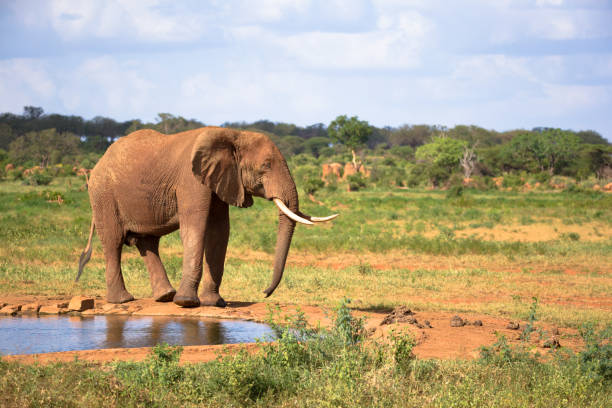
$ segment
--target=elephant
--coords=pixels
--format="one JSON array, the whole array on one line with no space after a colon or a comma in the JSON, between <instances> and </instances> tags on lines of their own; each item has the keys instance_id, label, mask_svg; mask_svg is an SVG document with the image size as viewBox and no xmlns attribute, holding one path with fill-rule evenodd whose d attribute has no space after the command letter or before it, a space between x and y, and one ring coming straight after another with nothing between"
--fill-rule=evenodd
<instances>
[{"instance_id":1,"label":"elephant","mask_svg":"<svg viewBox=\"0 0 612 408\"><path fill-rule=\"evenodd\" d=\"M78 280L92 253L92 238L95 229L101 242L106 263L105 275L108 303L123 303L135 299L126 289L121 269L121 256L123 245L136 246L148 270L154 299L161 302L171 301L182 307L196 307L200 305L226 307L226 302L219 294L230 230L229 206L248 207L253 205L253 195L274 202L280 210L272 282L264 292L267 297L271 295L281 281L296 222L309 225L334 219L337 214L326 217L311 217L300 212L297 190L285 159L279 150L267 136L261 133L218 127L205 127L169 135L149 129L139 130L119 139L111 145L92 170L88 183L88 190L92 212L92 217L88 241L79 261ZM160 237L179 229L183 248L182 275L178 290L172 287L159 256ZM202 279L202 288L199 298L197 292Z\"/></svg>"}]
</instances>

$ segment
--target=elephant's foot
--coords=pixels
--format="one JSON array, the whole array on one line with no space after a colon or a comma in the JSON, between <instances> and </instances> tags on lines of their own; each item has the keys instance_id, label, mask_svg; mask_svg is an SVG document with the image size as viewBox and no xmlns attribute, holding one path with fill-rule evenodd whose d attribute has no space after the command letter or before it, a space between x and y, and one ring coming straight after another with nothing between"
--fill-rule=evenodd
<instances>
[{"instance_id":1,"label":"elephant's foot","mask_svg":"<svg viewBox=\"0 0 612 408\"><path fill-rule=\"evenodd\" d=\"M202 293L200 297L200 304L204 306L214 306L224 308L227 304L225 300L217 293L213 292L208 292L206 293Z\"/></svg>"},{"instance_id":2,"label":"elephant's foot","mask_svg":"<svg viewBox=\"0 0 612 408\"><path fill-rule=\"evenodd\" d=\"M182 307L190 308L193 307L197 307L200 305L200 301L198 297L196 296L189 296L175 295L173 299L173 302L178 305Z\"/></svg>"},{"instance_id":3,"label":"elephant's foot","mask_svg":"<svg viewBox=\"0 0 612 408\"><path fill-rule=\"evenodd\" d=\"M125 290L122 291L110 292L107 293L107 302L110 303L114 303L119 304L128 302L134 300L134 298L130 293Z\"/></svg>"},{"instance_id":4,"label":"elephant's foot","mask_svg":"<svg viewBox=\"0 0 612 408\"><path fill-rule=\"evenodd\" d=\"M158 291L158 293L155 293L154 296L155 301L160 302L169 302L173 300L177 291L173 288L170 288L164 291Z\"/></svg>"}]
</instances>

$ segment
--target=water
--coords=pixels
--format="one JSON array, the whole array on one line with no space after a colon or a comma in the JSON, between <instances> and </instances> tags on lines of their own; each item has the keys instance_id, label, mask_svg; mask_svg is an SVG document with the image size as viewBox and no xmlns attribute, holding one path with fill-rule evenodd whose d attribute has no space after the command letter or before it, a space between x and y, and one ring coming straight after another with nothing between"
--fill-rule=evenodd
<instances>
[{"instance_id":1,"label":"water","mask_svg":"<svg viewBox=\"0 0 612 408\"><path fill-rule=\"evenodd\" d=\"M116 316L34 316L4 317L0 318L0 354L26 354L107 348L149 347L164 342L173 345L208 345L253 342L257 339L273 339L273 332L266 324L237 320L221 320L157 316L152 317Z\"/></svg>"}]
</instances>

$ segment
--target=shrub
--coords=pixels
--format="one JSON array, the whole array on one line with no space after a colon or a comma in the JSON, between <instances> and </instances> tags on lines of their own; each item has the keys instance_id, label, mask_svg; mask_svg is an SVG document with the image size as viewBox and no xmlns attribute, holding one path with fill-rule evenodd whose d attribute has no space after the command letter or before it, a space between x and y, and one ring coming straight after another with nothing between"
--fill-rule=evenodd
<instances>
[{"instance_id":1,"label":"shrub","mask_svg":"<svg viewBox=\"0 0 612 408\"><path fill-rule=\"evenodd\" d=\"M53 179L53 176L46 171L42 172L35 171L24 177L24 184L36 186L37 185L49 185Z\"/></svg>"},{"instance_id":2,"label":"shrub","mask_svg":"<svg viewBox=\"0 0 612 408\"><path fill-rule=\"evenodd\" d=\"M326 184L319 178L315 177L311 177L303 181L303 186L302 184L304 191L308 194L313 194L317 191L321 189Z\"/></svg>"},{"instance_id":3,"label":"shrub","mask_svg":"<svg viewBox=\"0 0 612 408\"><path fill-rule=\"evenodd\" d=\"M464 187L461 185L453 185L446 193L446 198L448 199L457 198L463 196L464 191Z\"/></svg>"},{"instance_id":4,"label":"shrub","mask_svg":"<svg viewBox=\"0 0 612 408\"><path fill-rule=\"evenodd\" d=\"M592 324L586 324L581 328L580 333L585 342L585 349L577 355L581 364L582 370L588 373L592 377L606 381L612 381L612 345L609 340L612 338L612 323L609 322L606 327L596 332Z\"/></svg>"},{"instance_id":5,"label":"shrub","mask_svg":"<svg viewBox=\"0 0 612 408\"><path fill-rule=\"evenodd\" d=\"M415 359L413 349L416 345L416 341L410 333L399 333L397 334L393 331L391 331L389 336L392 347L393 355L393 359L397 369L405 371L409 363Z\"/></svg>"},{"instance_id":6,"label":"shrub","mask_svg":"<svg viewBox=\"0 0 612 408\"><path fill-rule=\"evenodd\" d=\"M362 175L361 173L355 173L357 174L349 175L347 178L348 183L349 187L349 191L357 191L366 187L366 180Z\"/></svg>"},{"instance_id":7,"label":"shrub","mask_svg":"<svg viewBox=\"0 0 612 408\"><path fill-rule=\"evenodd\" d=\"M363 319L356 319L352 316L348 306L352 300L344 298L336 309L336 317L334 331L345 345L353 345L362 340L365 332Z\"/></svg>"}]
</instances>

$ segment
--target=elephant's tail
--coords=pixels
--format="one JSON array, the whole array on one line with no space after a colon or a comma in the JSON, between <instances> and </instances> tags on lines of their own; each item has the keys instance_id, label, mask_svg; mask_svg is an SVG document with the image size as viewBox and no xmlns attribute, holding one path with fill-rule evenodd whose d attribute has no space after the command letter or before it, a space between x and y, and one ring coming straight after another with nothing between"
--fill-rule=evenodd
<instances>
[{"instance_id":1,"label":"elephant's tail","mask_svg":"<svg viewBox=\"0 0 612 408\"><path fill-rule=\"evenodd\" d=\"M78 282L84 267L86 263L90 260L92 252L92 240L95 227L94 221L92 216L89 236L86 248L82 253L79 260L79 266L78 273L75 279L75 282Z\"/></svg>"}]
</instances>

